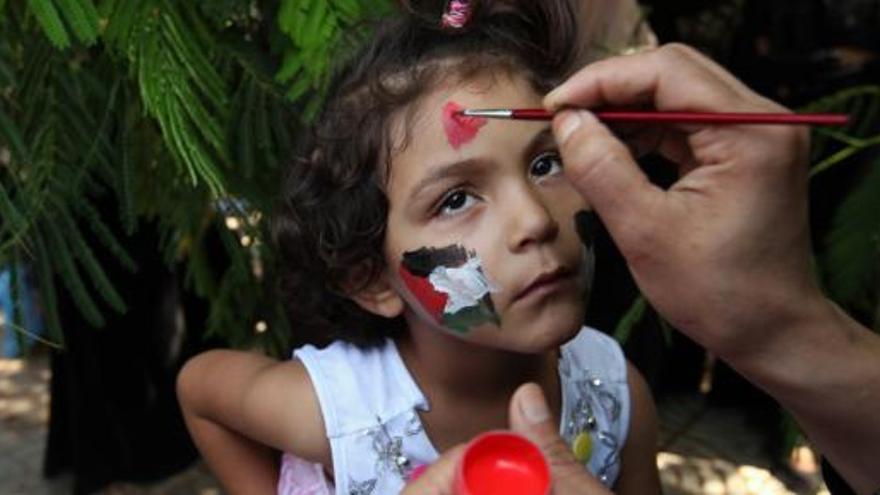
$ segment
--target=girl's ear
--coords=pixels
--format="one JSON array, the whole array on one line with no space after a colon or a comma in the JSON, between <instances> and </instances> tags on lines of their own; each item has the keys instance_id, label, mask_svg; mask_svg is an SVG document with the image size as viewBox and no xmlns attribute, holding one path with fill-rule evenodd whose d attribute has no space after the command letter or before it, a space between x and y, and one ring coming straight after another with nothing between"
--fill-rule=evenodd
<instances>
[{"instance_id":1,"label":"girl's ear","mask_svg":"<svg viewBox=\"0 0 880 495\"><path fill-rule=\"evenodd\" d=\"M352 284L353 290L349 292L351 299L363 309L379 316L387 318L393 318L402 314L406 305L391 281L390 274L384 270L371 282L365 286L358 284L359 288Z\"/></svg>"}]
</instances>

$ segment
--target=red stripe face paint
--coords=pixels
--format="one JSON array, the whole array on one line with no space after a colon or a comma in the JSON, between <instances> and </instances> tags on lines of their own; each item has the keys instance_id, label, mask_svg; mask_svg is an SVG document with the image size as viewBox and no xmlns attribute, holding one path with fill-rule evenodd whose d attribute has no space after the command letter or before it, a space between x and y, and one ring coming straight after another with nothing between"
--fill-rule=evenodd
<instances>
[{"instance_id":1,"label":"red stripe face paint","mask_svg":"<svg viewBox=\"0 0 880 495\"><path fill-rule=\"evenodd\" d=\"M401 265L400 272L401 277L405 285L421 304L428 314L438 323L442 321L443 311L448 300L448 296L441 292L437 291L429 281L427 276L419 276L415 275L408 269L405 263Z\"/></svg>"},{"instance_id":2,"label":"red stripe face paint","mask_svg":"<svg viewBox=\"0 0 880 495\"><path fill-rule=\"evenodd\" d=\"M469 117L457 114L464 108L451 100L443 107L442 116L443 127L448 141L452 148L457 150L462 146L473 140L477 135L480 128L484 126L488 122L486 118L478 117Z\"/></svg>"},{"instance_id":3,"label":"red stripe face paint","mask_svg":"<svg viewBox=\"0 0 880 495\"><path fill-rule=\"evenodd\" d=\"M484 275L478 256L459 245L453 245L442 248L422 248L418 250L404 253L400 269L401 278L406 286L432 319L442 326L460 334L466 334L476 327L487 324L499 325L500 321L495 311L491 298L491 292L497 290Z\"/></svg>"}]
</instances>

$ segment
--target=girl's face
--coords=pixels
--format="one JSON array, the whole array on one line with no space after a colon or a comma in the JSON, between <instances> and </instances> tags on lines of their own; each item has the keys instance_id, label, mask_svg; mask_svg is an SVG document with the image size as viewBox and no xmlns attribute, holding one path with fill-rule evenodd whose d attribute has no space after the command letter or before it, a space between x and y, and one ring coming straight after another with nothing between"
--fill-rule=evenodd
<instances>
[{"instance_id":1,"label":"girl's face","mask_svg":"<svg viewBox=\"0 0 880 495\"><path fill-rule=\"evenodd\" d=\"M581 326L593 264L576 233L574 215L588 206L567 180L548 122L462 120L454 117L455 108L496 108L541 107L541 99L523 79L502 77L443 85L420 102L413 119L398 118L396 136L399 140L408 135L407 146L392 156L387 188L389 203L385 253L391 284L406 304L404 312L410 327L445 332L475 343L517 352L539 352L558 345L574 335Z\"/></svg>"}]
</instances>

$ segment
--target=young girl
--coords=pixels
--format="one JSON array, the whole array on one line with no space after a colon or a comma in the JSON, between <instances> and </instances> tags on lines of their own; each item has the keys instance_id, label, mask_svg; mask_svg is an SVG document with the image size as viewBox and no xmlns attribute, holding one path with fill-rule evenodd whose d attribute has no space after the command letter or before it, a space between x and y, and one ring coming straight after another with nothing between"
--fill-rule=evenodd
<instances>
[{"instance_id":1,"label":"young girl","mask_svg":"<svg viewBox=\"0 0 880 495\"><path fill-rule=\"evenodd\" d=\"M177 386L188 427L210 467L231 493L327 493L327 480L342 494L397 494L417 467L431 462L443 451L488 430L507 428L508 399L517 386L530 380L543 387L575 456L598 478L619 493L659 493L655 462L656 418L646 385L612 339L582 325L593 262L588 238L575 222L589 206L566 179L548 122L490 121L461 117L462 108L540 107L542 95L570 73L576 42L574 17L566 0L454 2L434 18L415 8L379 26L371 43L337 77L305 154L291 166L274 229L284 268L282 285L295 327L316 343L296 349L293 360L280 363L248 352L214 351L196 357L183 369ZM271 449L285 452L279 476L278 458Z\"/></svg>"}]
</instances>

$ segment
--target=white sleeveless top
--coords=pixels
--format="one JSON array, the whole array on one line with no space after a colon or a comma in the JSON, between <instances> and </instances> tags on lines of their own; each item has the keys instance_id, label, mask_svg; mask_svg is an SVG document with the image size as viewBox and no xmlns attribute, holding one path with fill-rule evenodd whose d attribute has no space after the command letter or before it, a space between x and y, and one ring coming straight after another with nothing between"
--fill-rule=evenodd
<instances>
[{"instance_id":1,"label":"white sleeveless top","mask_svg":"<svg viewBox=\"0 0 880 495\"><path fill-rule=\"evenodd\" d=\"M428 411L430 406L405 366L393 341L387 340L383 346L365 350L343 342L336 342L321 350L307 344L293 353L304 364L316 391L332 453L335 493L350 495L396 495L401 491L411 471L418 466L433 463L439 456L426 434L417 411ZM608 487L614 485L620 470L620 450L625 442L629 426L630 408L626 361L618 344L612 338L585 326L574 339L562 346L559 373L562 390L562 411L560 433L569 444L581 433L588 433L592 441L592 454L584 466ZM283 457L278 494L329 493L326 488L304 489L303 484L315 485L314 474L321 470L287 454Z\"/></svg>"}]
</instances>

